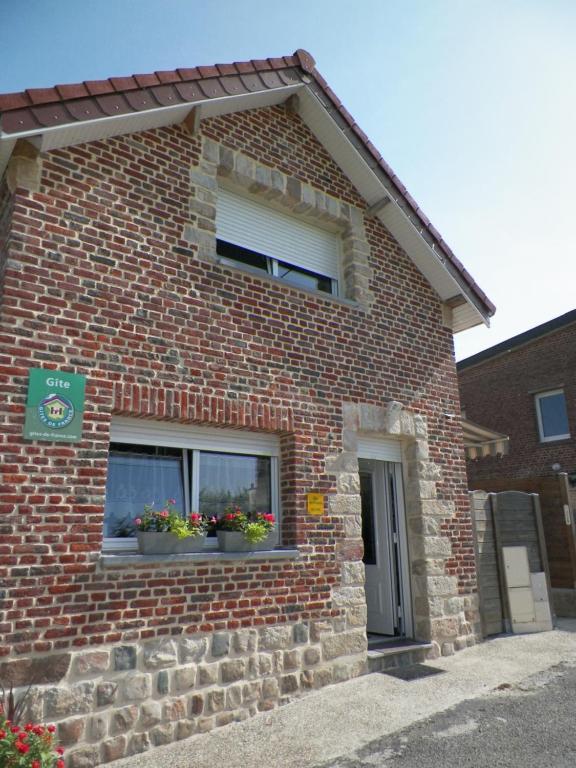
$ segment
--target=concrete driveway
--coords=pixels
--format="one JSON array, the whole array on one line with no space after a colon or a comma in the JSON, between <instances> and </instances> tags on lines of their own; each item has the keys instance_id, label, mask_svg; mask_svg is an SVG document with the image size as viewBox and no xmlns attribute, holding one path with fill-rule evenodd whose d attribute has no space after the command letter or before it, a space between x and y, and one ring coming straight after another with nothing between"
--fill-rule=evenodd
<instances>
[{"instance_id":1,"label":"concrete driveway","mask_svg":"<svg viewBox=\"0 0 576 768\"><path fill-rule=\"evenodd\" d=\"M411 674L395 677L390 674L373 674L323 689L275 711L259 715L243 723L238 723L114 763L114 768L156 768L161 765L176 768L247 768L260 765L269 768L316 768L324 764L340 767L385 765L386 752L379 755L377 742L449 709L494 692L492 696L509 696L521 682L558 665L576 666L576 620L562 620L554 631L540 634L500 637L460 652L453 656L428 662ZM445 727L468 727L455 711L446 715ZM374 746L373 762L352 762L363 757L359 751L369 745ZM483 765L484 762L466 762L461 755L459 765ZM439 758L428 765L443 765L443 760ZM508 764L491 760L488 764L503 766ZM398 765L420 765L407 762Z\"/></svg>"}]
</instances>

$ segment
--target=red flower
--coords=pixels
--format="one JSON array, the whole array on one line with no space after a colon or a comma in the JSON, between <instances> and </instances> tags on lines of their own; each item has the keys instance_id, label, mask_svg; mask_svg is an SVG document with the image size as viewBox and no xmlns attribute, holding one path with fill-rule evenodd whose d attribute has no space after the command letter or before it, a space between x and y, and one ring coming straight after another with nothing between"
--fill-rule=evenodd
<instances>
[{"instance_id":1,"label":"red flower","mask_svg":"<svg viewBox=\"0 0 576 768\"><path fill-rule=\"evenodd\" d=\"M19 733L20 729L18 726L11 726L10 730L11 730L12 733Z\"/></svg>"},{"instance_id":2,"label":"red flower","mask_svg":"<svg viewBox=\"0 0 576 768\"><path fill-rule=\"evenodd\" d=\"M64 753L64 749L62 747L58 747L54 750L60 755L63 755Z\"/></svg>"},{"instance_id":3,"label":"red flower","mask_svg":"<svg viewBox=\"0 0 576 768\"><path fill-rule=\"evenodd\" d=\"M5 738L6 737L6 733L5 731L0 729L0 740Z\"/></svg>"},{"instance_id":4,"label":"red flower","mask_svg":"<svg viewBox=\"0 0 576 768\"><path fill-rule=\"evenodd\" d=\"M41 768L41 764L40 761L36 760L34 760L31 765L31 768Z\"/></svg>"},{"instance_id":5,"label":"red flower","mask_svg":"<svg viewBox=\"0 0 576 768\"><path fill-rule=\"evenodd\" d=\"M201 515L200 515L196 513L192 513L190 516L190 520L193 522L198 522L200 519L201 521Z\"/></svg>"},{"instance_id":6,"label":"red flower","mask_svg":"<svg viewBox=\"0 0 576 768\"><path fill-rule=\"evenodd\" d=\"M268 514L263 514L263 518L265 521L273 523L275 519L274 515L270 513L266 513Z\"/></svg>"},{"instance_id":7,"label":"red flower","mask_svg":"<svg viewBox=\"0 0 576 768\"><path fill-rule=\"evenodd\" d=\"M28 731L33 731L34 727L35 726L31 723L27 723L24 727L25 731L30 732Z\"/></svg>"},{"instance_id":8,"label":"red flower","mask_svg":"<svg viewBox=\"0 0 576 768\"><path fill-rule=\"evenodd\" d=\"M39 736L43 734L44 733L44 729L43 726L39 725L37 725L33 727L33 732L34 734Z\"/></svg>"},{"instance_id":9,"label":"red flower","mask_svg":"<svg viewBox=\"0 0 576 768\"><path fill-rule=\"evenodd\" d=\"M17 749L20 753L25 754L30 750L30 746L21 742L17 741L15 743L16 750Z\"/></svg>"},{"instance_id":10,"label":"red flower","mask_svg":"<svg viewBox=\"0 0 576 768\"><path fill-rule=\"evenodd\" d=\"M56 727L53 725L49 725L48 724L47 729L49 733L53 733L56 731Z\"/></svg>"},{"instance_id":11,"label":"red flower","mask_svg":"<svg viewBox=\"0 0 576 768\"><path fill-rule=\"evenodd\" d=\"M63 760L62 759L58 759L56 763L56 768L65 768L65 764Z\"/></svg>"}]
</instances>

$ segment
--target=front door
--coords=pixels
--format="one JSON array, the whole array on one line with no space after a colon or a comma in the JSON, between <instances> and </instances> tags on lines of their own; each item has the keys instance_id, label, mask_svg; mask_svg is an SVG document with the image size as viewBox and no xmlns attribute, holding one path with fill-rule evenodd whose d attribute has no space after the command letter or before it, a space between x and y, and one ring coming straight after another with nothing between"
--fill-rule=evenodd
<instances>
[{"instance_id":1,"label":"front door","mask_svg":"<svg viewBox=\"0 0 576 768\"><path fill-rule=\"evenodd\" d=\"M405 636L408 628L406 624L407 586L405 539L403 507L401 464L370 459L359 459L362 511L362 530L364 545L365 584L367 607L367 630L371 633L393 636Z\"/></svg>"}]
</instances>

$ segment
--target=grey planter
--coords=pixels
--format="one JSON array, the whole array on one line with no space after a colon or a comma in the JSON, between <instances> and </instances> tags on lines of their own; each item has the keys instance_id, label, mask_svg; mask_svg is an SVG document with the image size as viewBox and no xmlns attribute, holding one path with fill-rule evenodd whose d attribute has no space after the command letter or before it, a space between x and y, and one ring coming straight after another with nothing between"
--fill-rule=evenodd
<instances>
[{"instance_id":1,"label":"grey planter","mask_svg":"<svg viewBox=\"0 0 576 768\"><path fill-rule=\"evenodd\" d=\"M142 554L182 554L201 551L204 546L206 535L196 536L191 536L181 539L174 534L166 532L161 533L155 532L146 532L138 531L137 536L139 551Z\"/></svg>"},{"instance_id":2,"label":"grey planter","mask_svg":"<svg viewBox=\"0 0 576 768\"><path fill-rule=\"evenodd\" d=\"M274 549L276 542L276 535L274 531L270 532L266 538L262 541L257 543L252 543L246 540L242 532L217 530L218 543L220 551L229 552L243 552L262 551Z\"/></svg>"}]
</instances>

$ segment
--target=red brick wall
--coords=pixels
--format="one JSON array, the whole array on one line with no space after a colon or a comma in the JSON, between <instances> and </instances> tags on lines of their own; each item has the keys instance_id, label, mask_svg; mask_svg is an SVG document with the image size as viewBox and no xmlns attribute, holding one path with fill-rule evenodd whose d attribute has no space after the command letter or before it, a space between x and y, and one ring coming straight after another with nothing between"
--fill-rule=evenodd
<instances>
[{"instance_id":1,"label":"red brick wall","mask_svg":"<svg viewBox=\"0 0 576 768\"><path fill-rule=\"evenodd\" d=\"M331 588L338 581L342 532L335 518L311 519L304 515L304 491L335 492L334 477L324 472L324 457L341 449L342 401L384 404L393 399L428 418L432 461L443 466L437 497L456 503L456 516L443 525L455 548L447 572L458 576L462 593L475 589L474 570L460 433L456 424L443 415L459 409L451 333L442 323L438 297L383 227L373 219L366 220L376 300L371 311L204 261L182 235L189 218L190 169L199 159L199 139L176 126L51 152L44 157L41 193L17 193L13 224L18 236L12 241L2 314L0 380L2 429L0 452L3 475L0 503L2 540L0 576L9 593L0 633L2 654L23 653L170 634L276 623L338 614L331 604ZM282 437L282 500L287 542L304 543L301 561L143 569L135 572L99 570L109 427L112 413L278 432ZM203 122L202 132L360 207L363 201L299 119L278 107ZM79 445L24 442L21 437L29 367L55 367L88 375L84 439Z\"/></svg>"},{"instance_id":2,"label":"red brick wall","mask_svg":"<svg viewBox=\"0 0 576 768\"><path fill-rule=\"evenodd\" d=\"M459 372L459 381L462 404L468 419L510 436L509 454L500 458L485 458L467 462L471 489L475 482L493 477L517 478L553 475L557 473L551 468L554 463L561 464L561 472L576 472L576 444L574 439L540 443L534 398L535 392L564 388L571 436L576 434L576 326L572 325L554 332L507 353L490 359Z\"/></svg>"}]
</instances>

